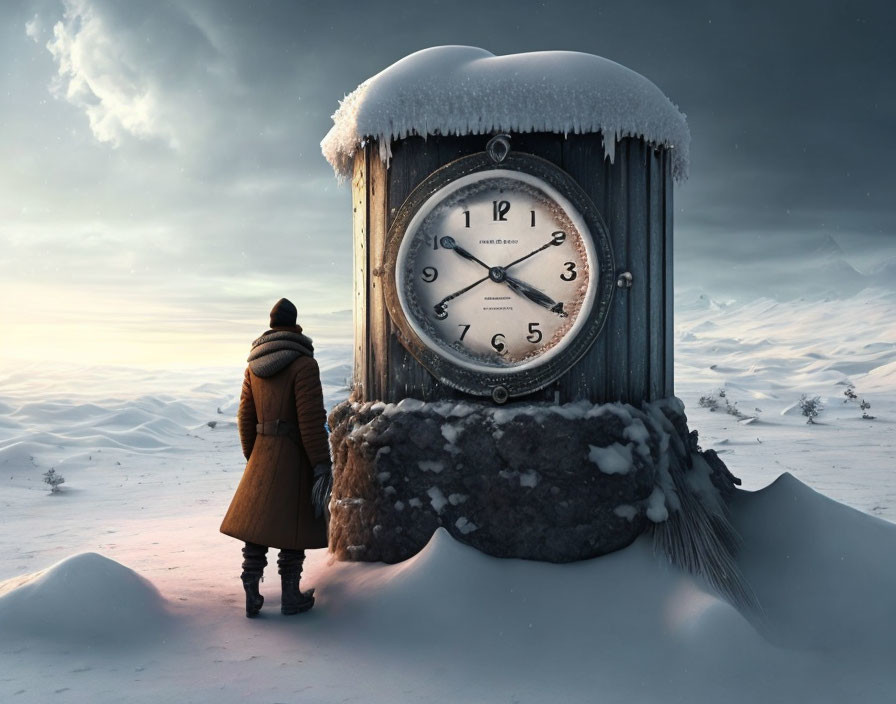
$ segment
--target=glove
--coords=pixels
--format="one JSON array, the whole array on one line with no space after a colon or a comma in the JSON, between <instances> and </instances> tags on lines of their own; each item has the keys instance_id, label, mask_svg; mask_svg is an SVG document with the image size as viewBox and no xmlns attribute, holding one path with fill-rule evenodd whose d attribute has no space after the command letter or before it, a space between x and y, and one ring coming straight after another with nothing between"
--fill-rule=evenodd
<instances>
[{"instance_id":1,"label":"glove","mask_svg":"<svg viewBox=\"0 0 896 704\"><path fill-rule=\"evenodd\" d=\"M330 501L333 480L331 463L326 462L316 465L313 469L315 479L312 491L312 503L316 517L321 517L327 509Z\"/></svg>"}]
</instances>

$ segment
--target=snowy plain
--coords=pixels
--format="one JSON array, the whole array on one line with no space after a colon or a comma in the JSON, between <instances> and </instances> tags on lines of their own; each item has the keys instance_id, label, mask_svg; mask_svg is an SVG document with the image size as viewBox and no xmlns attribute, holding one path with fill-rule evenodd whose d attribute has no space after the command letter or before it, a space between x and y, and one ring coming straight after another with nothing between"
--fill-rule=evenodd
<instances>
[{"instance_id":1,"label":"snowy plain","mask_svg":"<svg viewBox=\"0 0 896 704\"><path fill-rule=\"evenodd\" d=\"M301 616L281 617L275 564L269 567L261 619L243 617L239 544L217 531L243 468L234 419L242 368L163 370L25 365L0 375L0 702L399 702L412 701L467 702L892 702L896 697L896 473L896 293L869 289L850 298L783 302L764 300L727 305L702 296L676 302L676 388L704 448L714 448L743 484L731 515L745 542L738 561L766 610L762 618L745 617L694 578L667 566L644 539L610 556L562 566L487 557L439 532L419 555L397 565L334 563L323 550L309 552L303 584L318 588L315 610ZM345 396L351 362L351 344L317 339L328 408ZM797 404L802 394L821 397L825 409L808 425ZM67 481L51 496L41 475L53 466ZM851 382L872 420L843 395ZM703 396L716 397L716 411L699 405ZM724 412L726 401L736 405L746 419Z\"/></svg>"}]
</instances>

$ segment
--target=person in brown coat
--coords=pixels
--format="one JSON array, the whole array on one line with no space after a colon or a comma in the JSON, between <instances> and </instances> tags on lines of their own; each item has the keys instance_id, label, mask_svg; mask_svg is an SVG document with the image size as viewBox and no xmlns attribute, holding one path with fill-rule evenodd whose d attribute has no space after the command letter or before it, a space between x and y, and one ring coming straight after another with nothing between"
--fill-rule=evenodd
<instances>
[{"instance_id":1,"label":"person in brown coat","mask_svg":"<svg viewBox=\"0 0 896 704\"><path fill-rule=\"evenodd\" d=\"M237 420L243 453L248 461L242 478L220 528L221 532L245 542L242 580L246 594L246 614L250 617L257 615L263 603L259 588L269 546L279 548L278 564L282 589L281 611L287 615L309 610L314 604L313 589L302 593L299 584L306 549L327 547L327 528L321 505L325 500L326 485L332 475L319 369L313 355L313 343L296 323L297 308L289 301L281 298L270 312L270 329L253 342L243 382ZM317 511L312 500L312 489L317 499Z\"/></svg>"}]
</instances>

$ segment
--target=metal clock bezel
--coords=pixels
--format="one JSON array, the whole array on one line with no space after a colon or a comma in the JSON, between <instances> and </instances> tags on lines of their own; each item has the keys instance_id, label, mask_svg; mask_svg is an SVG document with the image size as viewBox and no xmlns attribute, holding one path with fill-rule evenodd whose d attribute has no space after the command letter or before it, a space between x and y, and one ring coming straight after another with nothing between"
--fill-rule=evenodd
<instances>
[{"instance_id":1,"label":"metal clock bezel","mask_svg":"<svg viewBox=\"0 0 896 704\"><path fill-rule=\"evenodd\" d=\"M526 395L545 387L561 376L586 354L599 335L605 323L616 284L615 268L608 230L599 212L589 197L570 175L549 161L530 154L509 151L498 164L488 152L482 152L457 159L436 170L414 189L398 210L387 234L383 258L383 283L386 306L400 341L410 354L440 381L458 390L471 395L507 399ZM459 178L496 168L524 173L543 181L567 199L578 212L588 229L582 235L591 237L598 274L597 291L590 309L579 314L586 316L586 322L563 350L545 362L518 372L508 371L493 373L472 370L458 365L422 340L408 320L402 307L396 281L397 256L408 227L419 209L440 191ZM495 390L501 388L501 393L496 397Z\"/></svg>"}]
</instances>

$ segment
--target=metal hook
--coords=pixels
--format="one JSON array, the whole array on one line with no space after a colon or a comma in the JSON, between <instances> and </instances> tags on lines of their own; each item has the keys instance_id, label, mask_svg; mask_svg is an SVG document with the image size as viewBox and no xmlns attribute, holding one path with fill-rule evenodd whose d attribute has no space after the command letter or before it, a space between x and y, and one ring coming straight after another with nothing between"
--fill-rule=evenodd
<instances>
[{"instance_id":1,"label":"metal hook","mask_svg":"<svg viewBox=\"0 0 896 704\"><path fill-rule=\"evenodd\" d=\"M486 150L492 160L496 163L501 163L506 157L510 150L510 136L504 133L493 136L486 145Z\"/></svg>"}]
</instances>

